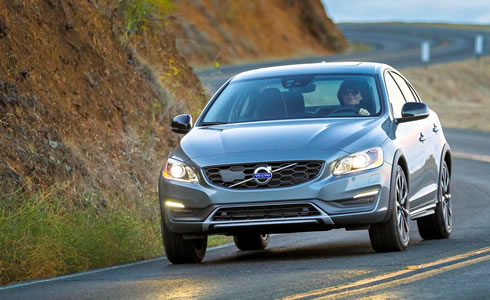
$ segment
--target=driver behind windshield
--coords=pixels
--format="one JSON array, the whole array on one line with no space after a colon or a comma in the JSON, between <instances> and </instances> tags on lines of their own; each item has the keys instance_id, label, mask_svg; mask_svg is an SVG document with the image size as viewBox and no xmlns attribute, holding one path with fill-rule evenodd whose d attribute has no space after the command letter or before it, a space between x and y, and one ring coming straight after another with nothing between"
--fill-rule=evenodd
<instances>
[{"instance_id":1,"label":"driver behind windshield","mask_svg":"<svg viewBox=\"0 0 490 300\"><path fill-rule=\"evenodd\" d=\"M339 101L342 106L350 108L354 111L360 115L365 116L369 116L370 114L366 109L361 107L361 103L364 99L363 94L364 89L362 87L368 83L361 80L345 80L341 85L337 94Z\"/></svg>"}]
</instances>

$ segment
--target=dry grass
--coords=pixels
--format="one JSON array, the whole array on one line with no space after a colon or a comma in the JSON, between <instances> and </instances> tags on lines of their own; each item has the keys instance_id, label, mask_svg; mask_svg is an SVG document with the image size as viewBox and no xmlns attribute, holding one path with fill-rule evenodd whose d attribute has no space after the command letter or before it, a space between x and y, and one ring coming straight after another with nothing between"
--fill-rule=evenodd
<instances>
[{"instance_id":1,"label":"dry grass","mask_svg":"<svg viewBox=\"0 0 490 300\"><path fill-rule=\"evenodd\" d=\"M490 25L478 24L468 24L446 23L435 23L415 22L367 22L370 24L393 25L407 25L412 26L435 27L439 27L446 28L471 30L488 31L490 30ZM365 23L351 22L343 22L337 24L363 24Z\"/></svg>"},{"instance_id":2,"label":"dry grass","mask_svg":"<svg viewBox=\"0 0 490 300\"><path fill-rule=\"evenodd\" d=\"M50 277L68 273L86 271L93 268L99 268L132 261L151 258L163 254L159 216L146 216L143 210L133 210L122 207L117 208L103 208L92 206L89 199L77 207L67 207L63 192L67 188L62 186L54 186L41 192L16 192L0 195L0 284ZM222 236L210 236L208 243L208 247L224 244L232 241L232 237Z\"/></svg>"},{"instance_id":3,"label":"dry grass","mask_svg":"<svg viewBox=\"0 0 490 300\"><path fill-rule=\"evenodd\" d=\"M146 219L128 209L103 209L90 205L90 201L86 201L87 206L68 208L65 204L63 191L66 187L56 186L41 192L16 192L0 196L0 283L6 283L54 276L67 273L85 271L92 268L102 267L137 260L153 257L163 252L161 240L160 228L158 220Z\"/></svg>"},{"instance_id":4,"label":"dry grass","mask_svg":"<svg viewBox=\"0 0 490 300\"><path fill-rule=\"evenodd\" d=\"M232 236L216 235L212 235L214 236L209 236L208 243L208 247L212 247L225 244L230 243L233 241L233 237Z\"/></svg>"},{"instance_id":5,"label":"dry grass","mask_svg":"<svg viewBox=\"0 0 490 300\"><path fill-rule=\"evenodd\" d=\"M348 54L364 52L371 51L373 48L367 44L361 43L348 42L348 47L341 53L344 54Z\"/></svg>"},{"instance_id":6,"label":"dry grass","mask_svg":"<svg viewBox=\"0 0 490 300\"><path fill-rule=\"evenodd\" d=\"M490 131L490 57L485 57L478 61L471 60L431 66L424 68L411 68L403 70L403 73L413 85L421 97L424 102L428 104L431 109L437 112L444 127L464 128Z\"/></svg>"},{"instance_id":7,"label":"dry grass","mask_svg":"<svg viewBox=\"0 0 490 300\"><path fill-rule=\"evenodd\" d=\"M423 26L430 26L446 28L463 29L468 30L468 29L472 30L485 31L490 31L490 25L469 24L461 24L441 23L414 23L414 25Z\"/></svg>"}]
</instances>

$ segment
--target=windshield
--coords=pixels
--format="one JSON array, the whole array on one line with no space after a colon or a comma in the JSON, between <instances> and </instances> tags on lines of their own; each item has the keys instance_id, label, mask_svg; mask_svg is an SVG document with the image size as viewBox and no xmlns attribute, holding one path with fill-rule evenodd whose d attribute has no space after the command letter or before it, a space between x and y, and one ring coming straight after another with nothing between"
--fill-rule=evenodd
<instances>
[{"instance_id":1,"label":"windshield","mask_svg":"<svg viewBox=\"0 0 490 300\"><path fill-rule=\"evenodd\" d=\"M233 81L224 89L208 110L201 122L202 125L224 124L229 123L303 118L356 117L367 117L377 115L381 112L381 106L374 76L356 75L297 75L260 79Z\"/></svg>"}]
</instances>

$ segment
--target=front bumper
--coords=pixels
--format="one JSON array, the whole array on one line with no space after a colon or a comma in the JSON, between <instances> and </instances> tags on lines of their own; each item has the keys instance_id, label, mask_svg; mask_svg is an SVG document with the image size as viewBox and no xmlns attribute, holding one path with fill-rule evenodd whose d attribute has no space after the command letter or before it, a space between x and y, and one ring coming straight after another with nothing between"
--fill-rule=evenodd
<instances>
[{"instance_id":1,"label":"front bumper","mask_svg":"<svg viewBox=\"0 0 490 300\"><path fill-rule=\"evenodd\" d=\"M206 179L200 177L200 184L192 184L167 180L161 177L159 181L159 195L162 215L166 225L172 232L187 234L231 234L242 231L250 231L266 233L278 233L323 230L328 230L334 228L356 227L381 222L385 219L389 206L389 194L392 166L386 162L378 168L356 173L335 177L326 170L331 167L331 163L326 162L320 176L308 182L296 186L268 189L240 190L223 188L211 185ZM267 216L263 218L243 218L236 220L217 220L213 219L217 211L224 208L242 207L287 205L300 204L311 205L319 211L319 215L309 216L283 217ZM166 200L183 204L186 208L174 208L165 206ZM362 194L371 194L363 198ZM376 195L371 195L377 191Z\"/></svg>"}]
</instances>

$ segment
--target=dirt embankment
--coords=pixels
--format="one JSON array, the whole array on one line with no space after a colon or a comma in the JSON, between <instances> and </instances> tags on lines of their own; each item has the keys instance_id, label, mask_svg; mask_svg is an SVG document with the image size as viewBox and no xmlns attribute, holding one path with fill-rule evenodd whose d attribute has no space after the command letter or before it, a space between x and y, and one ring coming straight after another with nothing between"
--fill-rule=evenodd
<instances>
[{"instance_id":1,"label":"dirt embankment","mask_svg":"<svg viewBox=\"0 0 490 300\"><path fill-rule=\"evenodd\" d=\"M202 1L188 0L179 0L175 19L176 23L177 45L183 56L191 63L195 65L208 65L216 62L228 64L250 60L318 55L325 55L343 50L346 46L346 41L341 32L326 14L323 6L320 0L275 0L259 1L237 0L206 0Z\"/></svg>"},{"instance_id":2,"label":"dirt embankment","mask_svg":"<svg viewBox=\"0 0 490 300\"><path fill-rule=\"evenodd\" d=\"M104 207L112 199L135 199L150 191L154 195L158 171L170 148L176 144L178 138L168 130L169 117L174 114L197 110L206 102L200 83L176 49L174 36L163 27L154 31L148 30L132 37L129 41L122 41L121 29L124 25L123 15L110 5L102 7L100 2L68 0L0 1L0 190L5 193L7 185L31 187L48 186L55 183L68 185L67 193L79 200L80 192L92 191L94 200Z\"/></svg>"},{"instance_id":3,"label":"dirt embankment","mask_svg":"<svg viewBox=\"0 0 490 300\"><path fill-rule=\"evenodd\" d=\"M128 38L124 33L127 21L124 17L124 1L29 0L0 1L0 186L3 191L7 185L32 187L66 183L70 188L66 191L76 199L81 191L93 190L93 199L104 206L111 199L132 199L147 195L154 195L158 170L168 151L177 143L178 137L169 131L168 126L171 115L190 111L196 117L206 100L200 83L186 62L205 63L214 61L229 62L245 59L292 56L313 53L328 53L345 47L345 39L327 17L320 0L296 1L288 0L254 1L200 1L184 0L176 2L176 9L168 21L154 27L144 27Z\"/></svg>"},{"instance_id":4,"label":"dirt embankment","mask_svg":"<svg viewBox=\"0 0 490 300\"><path fill-rule=\"evenodd\" d=\"M230 62L240 59L292 56L307 52L326 53L340 49L346 44L342 35L326 16L319 0L301 1L178 1L175 20L155 30L149 29L139 32L127 41L122 40L123 17L117 5L91 1L57 0L43 0L23 1L0 1L0 178L3 183L8 182L47 185L55 183L70 183L76 196L78 187L86 185L96 190L129 196L136 196L154 188L156 174L169 149L177 142L176 136L169 132L167 124L171 115L179 112L190 111L196 116L205 101L200 83L182 57L179 51L190 61L203 63L213 61Z\"/></svg>"}]
</instances>

